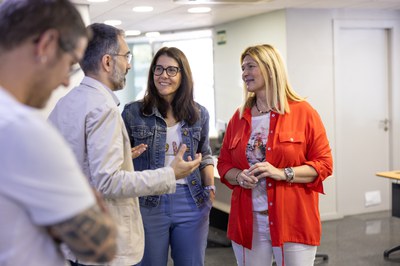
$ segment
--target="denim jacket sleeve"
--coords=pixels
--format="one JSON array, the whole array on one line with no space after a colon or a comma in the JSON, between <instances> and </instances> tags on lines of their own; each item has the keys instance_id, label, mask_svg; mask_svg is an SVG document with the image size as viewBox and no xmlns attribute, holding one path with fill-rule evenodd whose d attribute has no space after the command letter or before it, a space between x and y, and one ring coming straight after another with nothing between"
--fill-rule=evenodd
<instances>
[{"instance_id":1,"label":"denim jacket sleeve","mask_svg":"<svg viewBox=\"0 0 400 266\"><path fill-rule=\"evenodd\" d=\"M198 105L200 110L200 116L201 130L200 139L197 152L202 154L202 161L200 165L200 170L207 166L208 165L214 165L214 161L212 157L212 154L210 145L209 140L209 114L206 108L200 105Z\"/></svg>"}]
</instances>

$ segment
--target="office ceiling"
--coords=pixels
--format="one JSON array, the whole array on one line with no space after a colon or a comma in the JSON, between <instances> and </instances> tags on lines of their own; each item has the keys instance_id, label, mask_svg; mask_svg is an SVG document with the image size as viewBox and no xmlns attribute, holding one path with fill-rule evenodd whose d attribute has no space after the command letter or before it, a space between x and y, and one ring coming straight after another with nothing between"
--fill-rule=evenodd
<instances>
[{"instance_id":1,"label":"office ceiling","mask_svg":"<svg viewBox=\"0 0 400 266\"><path fill-rule=\"evenodd\" d=\"M371 9L394 10L400 10L400 0L109 0L108 2L94 3L89 3L89 10L91 22L102 22L117 19L122 21L123 24L116 26L125 30L138 30L144 33L152 31L169 32L210 27L242 18L286 8L329 9L343 8L350 9ZM191 14L186 11L192 7L206 7L212 7L211 13L201 14ZM134 6L154 6L154 11L147 13L138 13L131 11ZM75 2L88 4L86 0L72 0Z\"/></svg>"}]
</instances>

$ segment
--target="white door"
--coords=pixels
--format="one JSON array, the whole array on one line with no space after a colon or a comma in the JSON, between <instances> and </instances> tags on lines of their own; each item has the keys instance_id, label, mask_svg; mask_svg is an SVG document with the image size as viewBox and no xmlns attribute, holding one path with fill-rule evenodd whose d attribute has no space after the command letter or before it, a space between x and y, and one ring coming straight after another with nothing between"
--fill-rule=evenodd
<instances>
[{"instance_id":1,"label":"white door","mask_svg":"<svg viewBox=\"0 0 400 266\"><path fill-rule=\"evenodd\" d=\"M391 194L390 183L386 180L375 176L375 172L390 170L390 108L389 104L390 86L390 31L384 27L369 27L358 24L353 26L351 22L342 23L338 22L335 26L335 82L336 150L336 172L338 180L338 203L339 213L345 215L391 209ZM372 194L381 197L381 203L376 205L368 205L364 196Z\"/></svg>"}]
</instances>

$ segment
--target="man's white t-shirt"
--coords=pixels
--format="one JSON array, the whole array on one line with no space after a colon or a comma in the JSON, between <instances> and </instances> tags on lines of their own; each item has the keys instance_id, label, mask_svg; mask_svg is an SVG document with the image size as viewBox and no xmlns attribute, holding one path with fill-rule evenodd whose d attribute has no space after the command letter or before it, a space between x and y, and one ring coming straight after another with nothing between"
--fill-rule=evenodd
<instances>
[{"instance_id":1,"label":"man's white t-shirt","mask_svg":"<svg viewBox=\"0 0 400 266\"><path fill-rule=\"evenodd\" d=\"M53 225L71 218L95 204L95 199L88 183L81 171L72 152L57 131L37 113L35 109L22 105L0 87L0 219L0 266L28 265L53 266L64 265L65 261L57 246L47 232L46 226Z\"/></svg>"}]
</instances>

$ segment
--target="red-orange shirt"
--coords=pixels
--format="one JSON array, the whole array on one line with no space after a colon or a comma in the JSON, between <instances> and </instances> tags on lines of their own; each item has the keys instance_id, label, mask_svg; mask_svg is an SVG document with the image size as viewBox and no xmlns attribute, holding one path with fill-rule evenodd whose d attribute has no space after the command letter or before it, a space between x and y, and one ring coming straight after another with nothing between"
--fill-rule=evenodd
<instances>
[{"instance_id":1,"label":"red-orange shirt","mask_svg":"<svg viewBox=\"0 0 400 266\"><path fill-rule=\"evenodd\" d=\"M281 246L286 242L294 242L317 246L320 244L321 232L321 225L319 213L319 193L324 193L322 181L332 174L333 166L331 151L324 127L319 115L307 101L290 103L290 114L280 115L271 111L268 137L266 148L266 160L277 168L292 167L303 165L310 165L317 171L318 175L312 183L305 184L277 181L268 177L266 184L268 200L270 231L273 246ZM233 190L231 200L231 207L228 225L228 238L247 248L251 249L252 245L253 223L252 200L252 191L230 183L225 179L225 175L231 168L246 169L250 168L246 156L246 146L251 133L251 109L247 108L244 112L243 117L239 117L239 109L235 112L228 125L219 157L217 167L223 183Z\"/></svg>"}]
</instances>

